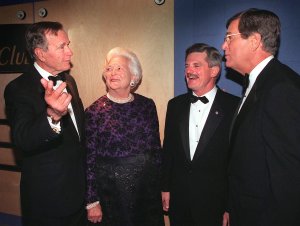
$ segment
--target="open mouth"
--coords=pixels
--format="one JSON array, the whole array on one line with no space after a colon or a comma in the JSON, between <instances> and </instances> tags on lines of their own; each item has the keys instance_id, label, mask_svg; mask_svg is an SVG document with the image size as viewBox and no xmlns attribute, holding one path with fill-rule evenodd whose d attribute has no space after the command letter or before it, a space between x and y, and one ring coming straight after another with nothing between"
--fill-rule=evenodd
<instances>
[{"instance_id":1,"label":"open mouth","mask_svg":"<svg viewBox=\"0 0 300 226\"><path fill-rule=\"evenodd\" d=\"M199 78L198 75L189 73L188 72L187 77L188 79L192 79L193 80L194 79L198 79Z\"/></svg>"}]
</instances>

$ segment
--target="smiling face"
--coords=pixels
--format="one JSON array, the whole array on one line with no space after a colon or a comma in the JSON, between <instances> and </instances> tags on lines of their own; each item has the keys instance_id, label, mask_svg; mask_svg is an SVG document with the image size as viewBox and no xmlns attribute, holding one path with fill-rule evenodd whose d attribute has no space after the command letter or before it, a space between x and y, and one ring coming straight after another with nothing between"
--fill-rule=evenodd
<instances>
[{"instance_id":1,"label":"smiling face","mask_svg":"<svg viewBox=\"0 0 300 226\"><path fill-rule=\"evenodd\" d=\"M216 66L212 67L209 67L208 63L206 60L207 54L204 52L193 52L188 55L186 59L185 66L185 77L187 82L188 88L192 90L194 92L199 96L201 96L206 93L210 91L215 85L216 80L220 69Z\"/></svg>"},{"instance_id":2,"label":"smiling face","mask_svg":"<svg viewBox=\"0 0 300 226\"><path fill-rule=\"evenodd\" d=\"M125 93L129 94L130 90L130 83L134 78L134 76L132 75L128 66L129 62L129 60L125 57L120 56L116 56L116 57L111 58L106 67L104 72L104 76L108 90L111 93Z\"/></svg>"},{"instance_id":3,"label":"smiling face","mask_svg":"<svg viewBox=\"0 0 300 226\"><path fill-rule=\"evenodd\" d=\"M71 58L73 54L73 53L69 46L70 42L68 37L65 31L61 30L57 31L57 35L49 33L46 34L47 44L48 42L48 48L45 50L41 48L37 48L35 49L35 53L37 57L37 62L43 69L47 71L53 75L55 75L63 71L69 70L71 67Z\"/></svg>"}]
</instances>

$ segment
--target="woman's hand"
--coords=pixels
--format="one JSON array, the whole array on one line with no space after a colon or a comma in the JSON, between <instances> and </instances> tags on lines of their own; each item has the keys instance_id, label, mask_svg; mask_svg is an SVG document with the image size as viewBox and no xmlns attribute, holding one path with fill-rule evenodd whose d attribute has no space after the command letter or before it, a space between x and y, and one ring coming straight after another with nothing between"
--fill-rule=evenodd
<instances>
[{"instance_id":1,"label":"woman's hand","mask_svg":"<svg viewBox=\"0 0 300 226\"><path fill-rule=\"evenodd\" d=\"M103 215L102 210L100 204L97 204L94 208L93 206L92 208L87 210L88 214L88 220L93 223L101 222L102 221L102 217Z\"/></svg>"}]
</instances>

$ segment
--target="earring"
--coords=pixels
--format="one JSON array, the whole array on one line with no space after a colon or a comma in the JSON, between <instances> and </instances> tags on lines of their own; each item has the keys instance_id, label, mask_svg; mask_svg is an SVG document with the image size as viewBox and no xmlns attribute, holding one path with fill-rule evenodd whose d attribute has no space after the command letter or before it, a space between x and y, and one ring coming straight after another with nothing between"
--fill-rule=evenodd
<instances>
[{"instance_id":1,"label":"earring","mask_svg":"<svg viewBox=\"0 0 300 226\"><path fill-rule=\"evenodd\" d=\"M133 80L130 82L130 86L133 87L135 86L135 82Z\"/></svg>"}]
</instances>

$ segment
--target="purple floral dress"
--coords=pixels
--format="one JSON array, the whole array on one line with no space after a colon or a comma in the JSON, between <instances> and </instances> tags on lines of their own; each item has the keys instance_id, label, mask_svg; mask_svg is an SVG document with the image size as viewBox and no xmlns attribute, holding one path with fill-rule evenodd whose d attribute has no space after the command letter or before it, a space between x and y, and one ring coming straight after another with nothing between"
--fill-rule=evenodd
<instances>
[{"instance_id":1,"label":"purple floral dress","mask_svg":"<svg viewBox=\"0 0 300 226\"><path fill-rule=\"evenodd\" d=\"M159 133L159 127L156 108L153 100L137 94L134 94L134 101L122 104L115 103L108 99L106 95L101 97L86 109L86 127L87 161L87 203L92 203L99 200L103 213L103 221L98 225L117 226L158 226L163 225L163 218L159 183L160 179L161 147Z\"/></svg>"}]
</instances>

